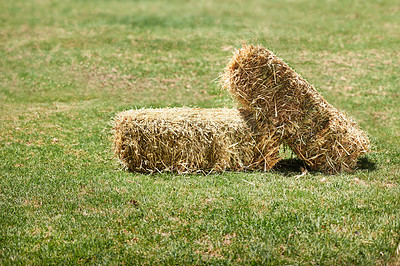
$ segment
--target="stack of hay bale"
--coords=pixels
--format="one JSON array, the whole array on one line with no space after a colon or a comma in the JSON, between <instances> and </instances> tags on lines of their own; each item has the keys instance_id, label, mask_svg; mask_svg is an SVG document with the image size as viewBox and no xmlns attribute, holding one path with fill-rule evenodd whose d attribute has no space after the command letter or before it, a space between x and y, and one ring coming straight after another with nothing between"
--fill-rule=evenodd
<instances>
[{"instance_id":1,"label":"stack of hay bale","mask_svg":"<svg viewBox=\"0 0 400 266\"><path fill-rule=\"evenodd\" d=\"M269 170L280 160L279 151L281 144L286 144L312 169L328 173L338 173L354 169L359 156L369 151L369 140L354 121L325 101L321 95L304 79L273 53L260 46L245 45L236 51L221 76L221 83L241 105L242 109L204 109L182 108L151 109L131 110L118 114L114 126L114 151L125 166L132 170L141 172L168 171L183 173L234 170Z\"/></svg>"}]
</instances>

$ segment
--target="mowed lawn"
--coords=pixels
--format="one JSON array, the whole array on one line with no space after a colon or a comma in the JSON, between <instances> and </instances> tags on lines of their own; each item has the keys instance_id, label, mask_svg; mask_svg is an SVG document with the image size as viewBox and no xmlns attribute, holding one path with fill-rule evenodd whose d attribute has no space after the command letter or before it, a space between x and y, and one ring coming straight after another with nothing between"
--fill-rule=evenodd
<instances>
[{"instance_id":1,"label":"mowed lawn","mask_svg":"<svg viewBox=\"0 0 400 266\"><path fill-rule=\"evenodd\" d=\"M291 0L280 1L142 0L57 1L47 0L0 0L0 264L207 264L400 264L400 6L398 0L365 1ZM231 97L218 87L218 77L235 49L244 44L260 44L272 50L317 88L329 103L353 117L369 135L373 151L362 159L357 170L350 174L326 175L315 171L301 176L300 163L288 152L288 160L269 172L229 172L209 175L139 174L123 170L112 152L111 132L112 120L118 112L132 108L182 106L210 108L237 106Z\"/></svg>"}]
</instances>

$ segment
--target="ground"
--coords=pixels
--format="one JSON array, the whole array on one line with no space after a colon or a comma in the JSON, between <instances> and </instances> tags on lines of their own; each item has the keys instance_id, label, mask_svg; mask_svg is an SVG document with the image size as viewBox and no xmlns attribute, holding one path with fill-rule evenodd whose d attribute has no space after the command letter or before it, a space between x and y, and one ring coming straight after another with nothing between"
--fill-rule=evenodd
<instances>
[{"instance_id":1,"label":"ground","mask_svg":"<svg viewBox=\"0 0 400 266\"><path fill-rule=\"evenodd\" d=\"M400 242L400 165L399 50L400 9L396 0L370 1L179 1L131 1L119 0L83 1L18 0L0 2L0 130L0 264L94 263L171 264L399 264L399 255L395 252ZM330 103L356 120L372 139L372 152L361 161L359 170L352 174L326 175L314 171L301 176L300 164L289 160L270 172L229 172L205 176L168 174L146 175L126 171L120 167L111 150L111 125L116 113L131 108L177 106L204 107L235 107L236 103L218 87L218 77L232 54L242 43L260 44L272 50L319 90Z\"/></svg>"}]
</instances>

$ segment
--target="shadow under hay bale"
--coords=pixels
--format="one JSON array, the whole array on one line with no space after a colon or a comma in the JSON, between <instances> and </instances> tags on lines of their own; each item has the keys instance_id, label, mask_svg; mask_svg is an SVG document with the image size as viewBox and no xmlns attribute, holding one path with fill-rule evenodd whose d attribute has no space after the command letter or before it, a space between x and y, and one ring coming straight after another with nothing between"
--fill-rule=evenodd
<instances>
[{"instance_id":1,"label":"shadow under hay bale","mask_svg":"<svg viewBox=\"0 0 400 266\"><path fill-rule=\"evenodd\" d=\"M275 130L257 121L250 112L243 110L221 108L215 109L170 108L163 109L149 109L131 110L119 113L116 117L113 130L114 134L114 151L124 166L133 171L142 172L176 172L180 173L201 172L206 173L214 171L219 172L227 170L267 170L273 167L279 160L279 151L280 145Z\"/></svg>"},{"instance_id":2,"label":"shadow under hay bale","mask_svg":"<svg viewBox=\"0 0 400 266\"><path fill-rule=\"evenodd\" d=\"M369 139L354 121L328 103L317 90L279 58L270 51L260 46L245 45L235 52L221 77L222 86L228 90L242 105L266 124L273 126L277 129L277 133L282 142L288 145L300 159L304 160L311 169L331 173L335 173L353 170L357 163L357 158L369 151Z\"/></svg>"},{"instance_id":3,"label":"shadow under hay bale","mask_svg":"<svg viewBox=\"0 0 400 266\"><path fill-rule=\"evenodd\" d=\"M283 159L278 162L274 167L274 171L281 174L285 176L298 175L298 174L303 172L307 168L304 161L301 160L296 158L292 158L288 159Z\"/></svg>"},{"instance_id":4,"label":"shadow under hay bale","mask_svg":"<svg viewBox=\"0 0 400 266\"><path fill-rule=\"evenodd\" d=\"M375 171L376 169L376 163L367 157L365 156L362 157L358 159L356 168L360 170Z\"/></svg>"}]
</instances>

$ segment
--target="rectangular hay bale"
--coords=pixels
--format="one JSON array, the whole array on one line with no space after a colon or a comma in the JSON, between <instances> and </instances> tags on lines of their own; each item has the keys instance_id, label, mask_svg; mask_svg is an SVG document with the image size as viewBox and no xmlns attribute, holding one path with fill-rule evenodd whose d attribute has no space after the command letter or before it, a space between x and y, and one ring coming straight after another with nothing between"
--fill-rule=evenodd
<instances>
[{"instance_id":1,"label":"rectangular hay bale","mask_svg":"<svg viewBox=\"0 0 400 266\"><path fill-rule=\"evenodd\" d=\"M113 150L124 166L135 172L176 172L180 173L201 172L205 173L212 171L219 172L227 170L269 170L279 161L279 153L280 145L274 130L267 126L259 127L260 123L246 110L229 109L225 108L205 109L183 107L183 108L145 109L123 111L116 116L113 129Z\"/></svg>"},{"instance_id":2,"label":"rectangular hay bale","mask_svg":"<svg viewBox=\"0 0 400 266\"><path fill-rule=\"evenodd\" d=\"M354 121L328 103L317 90L279 58L270 51L261 46L245 45L240 49L236 51L221 76L221 83L242 106L251 111L254 115L261 116L264 123L276 128L282 142L287 144L299 158L305 161L312 169L330 173L335 173L354 170L357 162L357 158L370 150L368 137Z\"/></svg>"}]
</instances>

